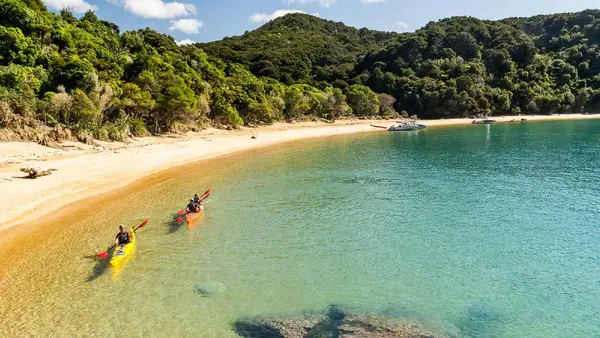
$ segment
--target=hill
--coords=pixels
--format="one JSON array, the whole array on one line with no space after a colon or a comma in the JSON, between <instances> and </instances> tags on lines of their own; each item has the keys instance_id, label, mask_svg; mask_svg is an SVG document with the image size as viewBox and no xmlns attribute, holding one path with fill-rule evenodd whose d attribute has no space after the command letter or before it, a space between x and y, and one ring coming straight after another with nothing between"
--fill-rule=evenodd
<instances>
[{"instance_id":1,"label":"hill","mask_svg":"<svg viewBox=\"0 0 600 338\"><path fill-rule=\"evenodd\" d=\"M302 71L301 75L284 67L275 67L277 72L264 74L290 82L317 84L323 80L346 91L349 85L364 84L375 92L390 94L397 100L395 107L426 118L462 116L478 113L495 114L580 112L586 110L597 110L600 99L598 95L600 64L600 55L598 50L600 11L589 10L581 12L490 21L467 17L454 17L430 23L413 33L400 34L365 31L371 42L362 44L355 39L342 39L336 34L331 33L330 39L354 43L342 49L333 48L325 67L318 58L302 57L302 69L313 69L310 73ZM299 14L275 20L264 27L243 36L201 46L210 54L243 64L256 74L260 74L265 59L285 63L286 58L276 57L290 50L299 55L304 51L310 55L318 55L322 35L336 30L322 28L334 24L344 28L342 32L358 32L341 24ZM275 31L278 35L276 43L255 43L269 40ZM309 38L299 43L295 34L301 34ZM295 42L291 48L285 42L286 37ZM309 26L297 23L309 21Z\"/></svg>"},{"instance_id":2,"label":"hill","mask_svg":"<svg viewBox=\"0 0 600 338\"><path fill-rule=\"evenodd\" d=\"M236 126L249 123L266 123L286 119L323 118L332 119L353 112L346 102L363 102L362 97L366 95L372 101L367 110L355 109L357 113L378 114L379 106L376 95L365 88L358 87L353 101L340 90L325 86L320 89L303 84L287 86L273 79L257 77L238 64L210 57L197 46L178 46L172 37L147 29L121 33L117 25L98 19L92 11L77 19L66 9L57 14L49 12L40 0L0 0L0 139L30 139L46 144L58 139L75 137L86 142L92 138L120 140L132 135L194 129L212 123Z\"/></svg>"},{"instance_id":3,"label":"hill","mask_svg":"<svg viewBox=\"0 0 600 338\"><path fill-rule=\"evenodd\" d=\"M259 76L268 76L289 84L297 82L314 83L321 81L331 82L348 77L355 64L369 52L384 46L388 42L399 34L348 27L342 23L325 20L310 15L295 13L276 19L255 30L238 37L227 38L221 41L198 45L209 54L228 61L243 64Z\"/></svg>"},{"instance_id":4,"label":"hill","mask_svg":"<svg viewBox=\"0 0 600 338\"><path fill-rule=\"evenodd\" d=\"M275 20L254 31L213 43L178 46L172 37L147 29L120 33L118 25L98 19L92 11L77 19L68 11L49 13L41 0L0 0L0 139L32 139L42 143L51 143L56 139L75 137L84 141L92 139L123 139L131 135L195 129L211 123L233 125L313 118L335 119L344 116L397 115L401 110L425 118L466 116L480 114L557 113L597 111L600 101L600 11L590 10L582 12L490 21L467 17L455 17L430 23L413 33L398 34L351 28L342 24L303 14L291 14Z\"/></svg>"}]
</instances>

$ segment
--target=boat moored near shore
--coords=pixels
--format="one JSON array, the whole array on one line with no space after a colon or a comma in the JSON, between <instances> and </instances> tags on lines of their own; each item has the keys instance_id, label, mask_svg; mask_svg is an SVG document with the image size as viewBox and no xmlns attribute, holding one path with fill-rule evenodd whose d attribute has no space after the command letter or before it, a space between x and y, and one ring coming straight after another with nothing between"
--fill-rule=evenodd
<instances>
[{"instance_id":1,"label":"boat moored near shore","mask_svg":"<svg viewBox=\"0 0 600 338\"><path fill-rule=\"evenodd\" d=\"M388 131L410 131L424 129L426 128L426 125L420 124L416 124L415 122L409 121L400 121L402 122L398 122L394 125L388 128Z\"/></svg>"},{"instance_id":2,"label":"boat moored near shore","mask_svg":"<svg viewBox=\"0 0 600 338\"><path fill-rule=\"evenodd\" d=\"M482 120L476 120L472 121L472 124L476 125L487 124L492 124L496 123L496 120L489 119L486 119Z\"/></svg>"}]
</instances>

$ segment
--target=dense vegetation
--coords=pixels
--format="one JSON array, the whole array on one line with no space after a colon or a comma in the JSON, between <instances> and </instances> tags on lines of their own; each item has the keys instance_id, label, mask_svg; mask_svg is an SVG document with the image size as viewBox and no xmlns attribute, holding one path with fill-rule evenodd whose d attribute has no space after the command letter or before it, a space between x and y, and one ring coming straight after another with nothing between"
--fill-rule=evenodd
<instances>
[{"instance_id":1,"label":"dense vegetation","mask_svg":"<svg viewBox=\"0 0 600 338\"><path fill-rule=\"evenodd\" d=\"M49 143L54 139L68 138L72 135L83 141L94 138L120 140L132 135L143 135L147 133L193 129L209 123L238 126L243 124L309 117L333 119L351 112L343 92L330 86L319 89L305 84L285 85L271 78L258 78L241 65L210 57L197 46L178 46L172 37L147 29L120 34L117 25L100 20L90 11L78 20L68 10L57 14L48 12L40 0L0 0L0 127L4 137L34 139L42 143ZM375 94L357 85L357 96ZM364 113L377 113L378 109Z\"/></svg>"},{"instance_id":2,"label":"dense vegetation","mask_svg":"<svg viewBox=\"0 0 600 338\"><path fill-rule=\"evenodd\" d=\"M96 138L120 140L132 135L194 129L210 123L238 126L245 124L309 118L334 119L343 116L395 115L404 110L425 118L468 115L480 113L543 113L593 111L600 101L600 33L600 11L510 19L494 22L461 17L431 23L414 33L400 34L361 30L302 14L293 14L275 20L252 32L214 43L178 46L172 38L149 29L121 33L118 26L98 19L92 11L77 19L68 10L57 14L48 12L40 0L0 0L0 137L34 139L42 143L74 136L81 140Z\"/></svg>"},{"instance_id":3,"label":"dense vegetation","mask_svg":"<svg viewBox=\"0 0 600 338\"><path fill-rule=\"evenodd\" d=\"M256 30L239 37L227 38L221 41L200 45L207 53L231 62L243 64L256 75L272 77L286 84L301 83L314 83L325 82L332 83L339 79L348 79L354 69L357 59L371 51L384 47L386 43L398 36L398 34L368 30L364 28L360 30L338 23L303 14L291 14L270 22Z\"/></svg>"},{"instance_id":4,"label":"dense vegetation","mask_svg":"<svg viewBox=\"0 0 600 338\"><path fill-rule=\"evenodd\" d=\"M405 110L425 118L464 116L481 113L485 114L554 113L596 110L600 100L600 50L600 11L590 10L584 12L489 21L466 17L457 17L430 23L414 33L385 35L365 30L338 30L339 24L300 14L291 15L238 38L224 40L201 46L209 53L225 60L242 63L257 74L265 73L288 83L306 83L319 86L324 80L347 93L351 85L364 85L376 92L394 96L396 110ZM344 49L345 41L356 41L362 36L365 42L352 49ZM292 54L301 60L290 65L285 63ZM277 43L263 44L273 36L277 37ZM322 37L327 30L333 32L328 40ZM337 58L331 56L328 50L335 51ZM291 47L282 41L292 41Z\"/></svg>"}]
</instances>

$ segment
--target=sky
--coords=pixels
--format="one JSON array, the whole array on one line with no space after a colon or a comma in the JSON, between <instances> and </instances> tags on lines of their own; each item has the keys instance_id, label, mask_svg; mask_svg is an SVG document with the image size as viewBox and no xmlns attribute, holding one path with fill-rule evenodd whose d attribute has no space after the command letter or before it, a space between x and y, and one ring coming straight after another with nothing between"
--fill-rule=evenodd
<instances>
[{"instance_id":1,"label":"sky","mask_svg":"<svg viewBox=\"0 0 600 338\"><path fill-rule=\"evenodd\" d=\"M365 27L385 31L410 32L420 28L429 22L452 16L472 16L484 19L500 19L508 17L565 12L571 12L600 7L600 0L405 0L42 0L50 10L57 11L67 7L78 16L89 10L94 10L99 18L119 25L122 31L138 29L148 27L173 36L179 43L206 42L242 34L247 30L253 30L272 19L292 12L303 12L359 28Z\"/></svg>"}]
</instances>

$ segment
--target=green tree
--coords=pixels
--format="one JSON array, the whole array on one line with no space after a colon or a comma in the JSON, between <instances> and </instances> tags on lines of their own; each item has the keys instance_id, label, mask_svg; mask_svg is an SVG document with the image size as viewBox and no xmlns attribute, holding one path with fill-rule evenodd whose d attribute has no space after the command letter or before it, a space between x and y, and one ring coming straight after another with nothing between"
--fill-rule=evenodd
<instances>
[{"instance_id":1,"label":"green tree","mask_svg":"<svg viewBox=\"0 0 600 338\"><path fill-rule=\"evenodd\" d=\"M22 31L18 28L0 26L0 65L7 65L11 63L20 64L26 66L33 66L38 56L38 51L31 38L25 37Z\"/></svg>"},{"instance_id":2,"label":"green tree","mask_svg":"<svg viewBox=\"0 0 600 338\"><path fill-rule=\"evenodd\" d=\"M54 78L53 82L55 86L63 85L69 91L76 89L79 89L85 92L90 92L98 85L98 79L93 66L88 60L77 57L74 57L69 60L66 63L62 68L54 72Z\"/></svg>"},{"instance_id":3,"label":"green tree","mask_svg":"<svg viewBox=\"0 0 600 338\"><path fill-rule=\"evenodd\" d=\"M365 86L361 85L354 85L349 88L347 95L349 104L355 114L359 116L373 116L378 114L379 110L380 102L378 96L369 88Z\"/></svg>"},{"instance_id":4,"label":"green tree","mask_svg":"<svg viewBox=\"0 0 600 338\"><path fill-rule=\"evenodd\" d=\"M192 111L196 103L196 98L193 92L179 76L171 72L159 74L158 78L161 88L157 94L156 101L156 106L152 113L152 117L154 120L155 131L160 132L169 129L175 122L184 121L192 116Z\"/></svg>"},{"instance_id":5,"label":"green tree","mask_svg":"<svg viewBox=\"0 0 600 338\"><path fill-rule=\"evenodd\" d=\"M387 116L394 115L397 113L394 109L394 105L396 101L396 100L393 96L386 94L380 94L378 95L379 103L379 114L382 115Z\"/></svg>"}]
</instances>

